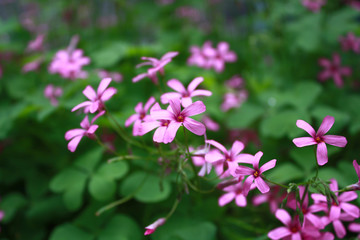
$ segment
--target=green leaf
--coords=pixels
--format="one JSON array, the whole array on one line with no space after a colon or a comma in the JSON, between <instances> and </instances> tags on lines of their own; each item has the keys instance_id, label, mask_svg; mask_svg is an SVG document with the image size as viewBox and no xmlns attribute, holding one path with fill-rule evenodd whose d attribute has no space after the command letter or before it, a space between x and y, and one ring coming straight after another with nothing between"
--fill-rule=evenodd
<instances>
[{"instance_id":1,"label":"green leaf","mask_svg":"<svg viewBox=\"0 0 360 240\"><path fill-rule=\"evenodd\" d=\"M80 208L82 204L83 193L86 183L86 179L88 178L84 175L80 175L83 176L77 180L78 181L72 183L66 190L63 196L64 202L66 206L69 210L76 210Z\"/></svg>"},{"instance_id":2,"label":"green leaf","mask_svg":"<svg viewBox=\"0 0 360 240\"><path fill-rule=\"evenodd\" d=\"M358 11L352 8L348 7L349 8L344 8L340 9L332 14L326 21L324 38L330 42L331 43L336 43L338 40L339 36L355 31L358 27L358 25L356 22L356 18L358 15Z\"/></svg>"},{"instance_id":3,"label":"green leaf","mask_svg":"<svg viewBox=\"0 0 360 240\"><path fill-rule=\"evenodd\" d=\"M322 88L321 87L318 83L312 82L302 82L300 83L295 85L294 89L290 90L291 91L286 91L286 97L289 103L293 105L297 108L303 110L307 109L307 108L313 104L321 92Z\"/></svg>"},{"instance_id":4,"label":"green leaf","mask_svg":"<svg viewBox=\"0 0 360 240\"><path fill-rule=\"evenodd\" d=\"M91 56L91 58L96 66L96 67L101 68L107 68L112 66L115 64L127 54L128 44L124 42L114 42L102 49L95 51Z\"/></svg>"},{"instance_id":5,"label":"green leaf","mask_svg":"<svg viewBox=\"0 0 360 240\"><path fill-rule=\"evenodd\" d=\"M319 175L318 175L322 180L327 181L333 178L336 179L339 185L339 187L343 187L346 186L347 183L346 178L344 175L344 173L340 172L339 169L338 169L331 167L321 167L319 171Z\"/></svg>"},{"instance_id":6,"label":"green leaf","mask_svg":"<svg viewBox=\"0 0 360 240\"><path fill-rule=\"evenodd\" d=\"M317 121L317 126L320 126L321 122L322 122L325 116L329 115L334 117L335 118L335 122L331 129L330 128L329 134L334 133L336 136L336 132L340 132L341 129L349 122L350 118L350 116L346 113L339 111L327 106L321 105L323 106L318 106L313 109L311 113L316 119ZM314 129L318 129L315 126Z\"/></svg>"},{"instance_id":7,"label":"green leaf","mask_svg":"<svg viewBox=\"0 0 360 240\"><path fill-rule=\"evenodd\" d=\"M263 108L255 104L249 102L245 102L240 108L233 112L229 113L228 124L229 128L244 128L248 127L253 123L262 115L264 111Z\"/></svg>"},{"instance_id":8,"label":"green leaf","mask_svg":"<svg viewBox=\"0 0 360 240\"><path fill-rule=\"evenodd\" d=\"M171 186L169 182L165 180L161 181L159 177L142 172L135 172L128 177L124 180L121 186L121 194L125 196L129 195L136 191L134 198L138 200L138 201L148 203L154 202L158 202L166 199L170 194L171 190Z\"/></svg>"},{"instance_id":9,"label":"green leaf","mask_svg":"<svg viewBox=\"0 0 360 240\"><path fill-rule=\"evenodd\" d=\"M84 231L73 225L68 223L66 223L55 228L55 230L51 233L50 240L93 240L94 238L94 236L89 233Z\"/></svg>"},{"instance_id":10,"label":"green leaf","mask_svg":"<svg viewBox=\"0 0 360 240\"><path fill-rule=\"evenodd\" d=\"M95 174L91 179L88 188L89 186L89 191L90 193L96 200L101 201L105 201L110 199L114 196L116 188L116 185L114 181L107 178L101 175L99 175Z\"/></svg>"},{"instance_id":11,"label":"green leaf","mask_svg":"<svg viewBox=\"0 0 360 240\"><path fill-rule=\"evenodd\" d=\"M109 179L110 180L116 180L121 178L128 172L129 168L128 163L124 161L119 161L121 162L108 163L102 164L97 173L98 174L103 176Z\"/></svg>"},{"instance_id":12,"label":"green leaf","mask_svg":"<svg viewBox=\"0 0 360 240\"><path fill-rule=\"evenodd\" d=\"M129 217L124 215L116 215L106 224L104 229L103 229L99 235L99 236L98 240L138 240L142 239L142 233L139 227L135 221Z\"/></svg>"},{"instance_id":13,"label":"green leaf","mask_svg":"<svg viewBox=\"0 0 360 240\"><path fill-rule=\"evenodd\" d=\"M73 168L69 168L64 170L57 175L51 180L50 185L50 189L54 192L62 192L69 188L70 187L75 183L81 181L86 175L78 170Z\"/></svg>"},{"instance_id":14,"label":"green leaf","mask_svg":"<svg viewBox=\"0 0 360 240\"><path fill-rule=\"evenodd\" d=\"M308 146L310 147L296 148L298 147L291 149L290 154L290 156L306 171L304 172L310 173L312 169L317 165L314 164L318 164L316 162L314 150L314 146Z\"/></svg>"},{"instance_id":15,"label":"green leaf","mask_svg":"<svg viewBox=\"0 0 360 240\"><path fill-rule=\"evenodd\" d=\"M19 193L11 193L2 197L0 204L0 209L5 213L4 217L2 221L5 223L9 222L14 216L19 209L23 207L26 203L26 199Z\"/></svg>"},{"instance_id":16,"label":"green leaf","mask_svg":"<svg viewBox=\"0 0 360 240\"><path fill-rule=\"evenodd\" d=\"M270 173L265 175L269 180L285 184L288 183L293 180L304 177L303 171L291 163L285 163L275 167ZM278 161L277 164L279 164Z\"/></svg>"},{"instance_id":17,"label":"green leaf","mask_svg":"<svg viewBox=\"0 0 360 240\"><path fill-rule=\"evenodd\" d=\"M103 152L103 148L102 150L101 146L90 151L85 154L81 155L76 161L74 165L84 169L85 170L90 173L92 173L95 167L101 159Z\"/></svg>"}]
</instances>

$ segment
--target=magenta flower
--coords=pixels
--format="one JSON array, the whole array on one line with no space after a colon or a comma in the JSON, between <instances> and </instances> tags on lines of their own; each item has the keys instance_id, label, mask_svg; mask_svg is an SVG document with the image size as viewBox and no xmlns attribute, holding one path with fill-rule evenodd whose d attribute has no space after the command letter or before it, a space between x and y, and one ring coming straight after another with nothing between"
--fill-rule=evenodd
<instances>
[{"instance_id":1,"label":"magenta flower","mask_svg":"<svg viewBox=\"0 0 360 240\"><path fill-rule=\"evenodd\" d=\"M230 150L227 150L223 145L218 142L214 140L207 140L206 143L215 146L219 151L211 151L205 155L205 160L210 163L217 166L217 171L219 175L223 175L224 171L232 175L235 175L235 169L239 166L238 163L252 163L253 157L249 154L239 154L244 148L244 144L241 142L236 140L233 144ZM224 177L228 176L228 174L224 174Z\"/></svg>"},{"instance_id":2,"label":"magenta flower","mask_svg":"<svg viewBox=\"0 0 360 240\"><path fill-rule=\"evenodd\" d=\"M243 78L238 75L234 75L234 76L225 82L226 85L231 88L236 89L242 89L244 86L244 82Z\"/></svg>"},{"instance_id":3,"label":"magenta flower","mask_svg":"<svg viewBox=\"0 0 360 240\"><path fill-rule=\"evenodd\" d=\"M164 93L161 97L161 101L164 105L165 104L169 103L169 99L175 99L173 98L181 99L181 103L183 107L187 107L188 106L192 103L192 99L190 98L197 96L211 96L212 94L213 93L207 90L196 90L196 89L200 83L204 81L203 77L197 77L188 85L187 90L180 81L176 79L172 79L167 82L168 86L178 92L174 92Z\"/></svg>"},{"instance_id":4,"label":"magenta flower","mask_svg":"<svg viewBox=\"0 0 360 240\"><path fill-rule=\"evenodd\" d=\"M302 0L302 5L308 9L309 10L313 12L318 12L321 8L322 6L326 4L326 0Z\"/></svg>"},{"instance_id":5,"label":"magenta flower","mask_svg":"<svg viewBox=\"0 0 360 240\"><path fill-rule=\"evenodd\" d=\"M355 53L359 53L360 51L360 38L358 38L352 33L348 33L347 36L343 37L340 37L339 40L341 44L342 48L343 51L347 51L351 50L355 52Z\"/></svg>"},{"instance_id":6,"label":"magenta flower","mask_svg":"<svg viewBox=\"0 0 360 240\"><path fill-rule=\"evenodd\" d=\"M136 136L142 135L141 130L141 123L143 122L150 121L152 120L150 115L147 115L147 113L151 106L155 103L155 99L154 97L150 97L148 101L144 104L146 105L144 107L142 102L141 102L136 105L135 110L136 113L130 116L125 122L125 127L127 127L134 123L133 130L133 135Z\"/></svg>"},{"instance_id":7,"label":"magenta flower","mask_svg":"<svg viewBox=\"0 0 360 240\"><path fill-rule=\"evenodd\" d=\"M46 86L44 90L44 96L49 99L51 103L53 106L57 106L58 104L58 102L57 98L61 96L63 93L62 88L53 86L54 85L50 84Z\"/></svg>"},{"instance_id":8,"label":"magenta flower","mask_svg":"<svg viewBox=\"0 0 360 240\"><path fill-rule=\"evenodd\" d=\"M248 193L253 182L255 182L256 187L258 188L261 193L265 193L269 191L271 189L263 179L262 176L263 172L264 172L275 167L276 163L276 159L274 159L266 163L261 167L259 169L259 161L263 154L260 150L259 152L257 152L253 158L253 168L251 168L244 166L238 166L235 172L237 175L244 176L248 175L244 183L244 194L246 197Z\"/></svg>"},{"instance_id":9,"label":"magenta flower","mask_svg":"<svg viewBox=\"0 0 360 240\"><path fill-rule=\"evenodd\" d=\"M93 138L95 132L99 126L93 124L95 120L99 117L104 114L104 111L95 116L90 123L89 120L88 116L84 116L86 117L81 121L80 126L83 128L79 129L74 129L70 130L65 133L65 138L68 142L69 140L71 141L68 143L68 147L69 151L74 152L76 149L82 137L86 136L90 138Z\"/></svg>"},{"instance_id":10,"label":"magenta flower","mask_svg":"<svg viewBox=\"0 0 360 240\"><path fill-rule=\"evenodd\" d=\"M137 82L146 77L150 78L154 84L158 84L158 78L156 74L158 72L163 75L164 75L164 66L173 60L171 59L179 54L177 53L179 52L167 52L160 60L155 58L149 57L144 57L140 58L143 60L147 60L147 62L141 63L136 66L137 68L146 65L152 65L152 67L148 69L146 73L143 73L138 75L132 79L133 82Z\"/></svg>"},{"instance_id":11,"label":"magenta flower","mask_svg":"<svg viewBox=\"0 0 360 240\"><path fill-rule=\"evenodd\" d=\"M232 92L226 93L224 96L224 100L222 104L221 105L221 110L225 112L230 110L232 108L237 108L241 106L244 101L248 98L248 94L246 90L242 90L235 92L236 93Z\"/></svg>"},{"instance_id":12,"label":"magenta flower","mask_svg":"<svg viewBox=\"0 0 360 240\"><path fill-rule=\"evenodd\" d=\"M220 42L219 44L218 42L216 54L213 59L212 57L210 60L210 65L214 68L216 72L222 72L225 68L225 62L234 62L238 59L237 58L236 54L232 51L229 50L229 44L225 42Z\"/></svg>"},{"instance_id":13,"label":"magenta flower","mask_svg":"<svg viewBox=\"0 0 360 240\"><path fill-rule=\"evenodd\" d=\"M172 142L176 135L177 130L181 126L183 126L191 132L197 135L203 135L206 130L205 126L201 123L188 117L202 113L206 110L206 106L201 101L197 101L182 110L181 109L180 99L169 99L170 107L168 110L159 110L151 112L151 117L156 120L166 120L171 121L167 125L167 129L162 140L167 143Z\"/></svg>"},{"instance_id":14,"label":"magenta flower","mask_svg":"<svg viewBox=\"0 0 360 240\"><path fill-rule=\"evenodd\" d=\"M162 225L166 222L166 218L160 218L155 221L155 222L151 224L144 228L147 230L145 231L144 235L149 235L153 233L154 233L157 228L158 227Z\"/></svg>"},{"instance_id":15,"label":"magenta flower","mask_svg":"<svg viewBox=\"0 0 360 240\"><path fill-rule=\"evenodd\" d=\"M324 81L330 78L333 78L335 83L338 87L342 87L343 85L343 81L342 76L350 76L352 71L350 67L344 67L340 66L341 60L339 55L337 54L333 54L333 60L331 61L327 59L323 58L319 58L319 65L320 65L325 68L324 69L320 74L319 72L318 78L320 81Z\"/></svg>"},{"instance_id":16,"label":"magenta flower","mask_svg":"<svg viewBox=\"0 0 360 240\"><path fill-rule=\"evenodd\" d=\"M198 176L205 176L205 174L209 174L210 173L213 165L207 162L206 161L204 156L206 151L207 153L208 151L208 149L205 145L205 147L194 150L194 148L193 147L189 147L189 151L191 152L192 156L191 158L195 166L197 166L201 167L200 172L199 170Z\"/></svg>"},{"instance_id":17,"label":"magenta flower","mask_svg":"<svg viewBox=\"0 0 360 240\"><path fill-rule=\"evenodd\" d=\"M353 232L360 233L360 223L350 223L348 227L349 231ZM360 234L356 237L359 239L360 239Z\"/></svg>"},{"instance_id":18,"label":"magenta flower","mask_svg":"<svg viewBox=\"0 0 360 240\"><path fill-rule=\"evenodd\" d=\"M354 161L353 159L353 165L355 170L358 177L358 182L349 186L348 188L352 190L360 190L360 167L355 159Z\"/></svg>"},{"instance_id":19,"label":"magenta flower","mask_svg":"<svg viewBox=\"0 0 360 240\"><path fill-rule=\"evenodd\" d=\"M86 101L77 105L71 110L72 112L77 110L81 108L84 108L84 112L86 113L91 112L89 113L94 113L97 111L102 111L104 108L104 102L109 100L117 91L114 87L107 88L112 80L109 78L104 78L100 83L97 89L97 93L91 86L87 86L83 91L83 94L91 101Z\"/></svg>"},{"instance_id":20,"label":"magenta flower","mask_svg":"<svg viewBox=\"0 0 360 240\"><path fill-rule=\"evenodd\" d=\"M275 214L276 218L282 222L285 226L276 228L268 233L268 237L273 240L283 239L287 239L298 240L304 239L302 236L303 234L311 236L317 238L321 236L320 232L315 228L311 226L301 226L298 216L295 216L293 220L288 212L283 209L278 209Z\"/></svg>"},{"instance_id":21,"label":"magenta flower","mask_svg":"<svg viewBox=\"0 0 360 240\"><path fill-rule=\"evenodd\" d=\"M311 137L302 137L293 139L293 143L298 147L302 147L312 145L317 145L317 149L316 153L317 159L317 163L321 166L328 162L326 143L334 146L341 147L345 147L347 143L346 138L342 136L332 135L325 135L330 129L334 123L334 117L330 116L326 116L324 119L317 132L306 122L302 120L297 120L296 125L310 134Z\"/></svg>"},{"instance_id":22,"label":"magenta flower","mask_svg":"<svg viewBox=\"0 0 360 240\"><path fill-rule=\"evenodd\" d=\"M229 203L233 200L235 199L235 202L237 206L241 207L245 207L247 204L246 196L243 193L243 182L239 182L233 185L228 186L223 189L223 191L227 192L220 197L218 201L219 206L221 206L221 207Z\"/></svg>"}]
</instances>

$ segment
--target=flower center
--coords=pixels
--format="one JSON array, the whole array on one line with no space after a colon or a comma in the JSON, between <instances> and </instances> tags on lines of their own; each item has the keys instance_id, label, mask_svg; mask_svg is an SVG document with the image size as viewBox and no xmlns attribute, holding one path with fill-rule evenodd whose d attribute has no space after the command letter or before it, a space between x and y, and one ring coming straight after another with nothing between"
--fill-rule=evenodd
<instances>
[{"instance_id":1,"label":"flower center","mask_svg":"<svg viewBox=\"0 0 360 240\"><path fill-rule=\"evenodd\" d=\"M256 170L253 174L253 175L255 178L259 177L260 173Z\"/></svg>"},{"instance_id":2,"label":"flower center","mask_svg":"<svg viewBox=\"0 0 360 240\"><path fill-rule=\"evenodd\" d=\"M161 126L163 126L167 127L169 125L169 121L162 121L161 124Z\"/></svg>"},{"instance_id":3,"label":"flower center","mask_svg":"<svg viewBox=\"0 0 360 240\"><path fill-rule=\"evenodd\" d=\"M184 121L184 117L180 115L180 116L177 117L177 121L179 122L183 122Z\"/></svg>"},{"instance_id":4,"label":"flower center","mask_svg":"<svg viewBox=\"0 0 360 240\"><path fill-rule=\"evenodd\" d=\"M322 137L316 137L315 140L317 143L320 143L324 141L320 138Z\"/></svg>"},{"instance_id":5,"label":"flower center","mask_svg":"<svg viewBox=\"0 0 360 240\"><path fill-rule=\"evenodd\" d=\"M294 233L298 232L300 230L298 226L292 226L290 229L291 232Z\"/></svg>"},{"instance_id":6,"label":"flower center","mask_svg":"<svg viewBox=\"0 0 360 240\"><path fill-rule=\"evenodd\" d=\"M145 113L141 113L140 116L140 118L141 120L145 118L146 114Z\"/></svg>"}]
</instances>

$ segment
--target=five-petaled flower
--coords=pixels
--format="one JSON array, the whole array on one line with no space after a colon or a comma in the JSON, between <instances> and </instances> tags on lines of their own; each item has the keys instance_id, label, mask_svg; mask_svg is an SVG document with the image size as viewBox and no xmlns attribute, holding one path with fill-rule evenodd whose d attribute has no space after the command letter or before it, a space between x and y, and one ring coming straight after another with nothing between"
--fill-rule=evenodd
<instances>
[{"instance_id":1,"label":"five-petaled flower","mask_svg":"<svg viewBox=\"0 0 360 240\"><path fill-rule=\"evenodd\" d=\"M333 60L331 61L327 59L323 58L319 58L319 65L321 65L324 69L320 74L319 72L318 78L320 81L324 81L328 79L329 78L333 78L335 83L337 87L342 87L343 85L343 81L342 76L347 76L351 75L351 71L352 72L350 67L343 67L340 65L341 61L340 56L337 54L333 54Z\"/></svg>"},{"instance_id":2,"label":"five-petaled flower","mask_svg":"<svg viewBox=\"0 0 360 240\"><path fill-rule=\"evenodd\" d=\"M84 108L84 112L86 113L91 112L89 113L94 113L97 111L101 112L104 108L104 102L110 99L117 91L114 87L107 88L111 82L111 78L104 78L100 83L98 87L97 92L90 86L88 86L83 90L83 94L91 101L86 101L82 103L79 104L72 109L72 112L77 110L81 108Z\"/></svg>"},{"instance_id":3,"label":"five-petaled flower","mask_svg":"<svg viewBox=\"0 0 360 240\"><path fill-rule=\"evenodd\" d=\"M293 143L298 147L302 147L312 145L317 145L317 149L316 153L317 159L317 163L322 166L328 162L327 150L326 143L334 146L341 147L345 147L347 143L346 138L342 136L332 135L325 135L330 129L334 123L334 117L330 116L326 116L324 119L317 132L306 122L302 120L297 120L296 125L310 134L311 137L302 137L293 139Z\"/></svg>"},{"instance_id":4,"label":"five-petaled flower","mask_svg":"<svg viewBox=\"0 0 360 240\"><path fill-rule=\"evenodd\" d=\"M181 99L181 103L183 107L185 107L189 106L192 102L192 97L199 96L211 96L213 92L206 90L196 90L197 86L202 82L204 81L203 77L197 77L188 85L187 90L180 81L176 79L172 79L167 82L168 86L178 92L174 92L164 93L161 97L161 102L166 105L169 101L169 99L175 99L173 98Z\"/></svg>"}]
</instances>

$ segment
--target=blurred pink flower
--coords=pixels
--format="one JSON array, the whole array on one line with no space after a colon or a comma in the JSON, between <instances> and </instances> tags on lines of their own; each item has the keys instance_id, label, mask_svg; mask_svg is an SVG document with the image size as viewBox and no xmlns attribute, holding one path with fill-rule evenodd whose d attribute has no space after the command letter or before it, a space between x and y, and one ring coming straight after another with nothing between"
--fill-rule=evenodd
<instances>
[{"instance_id":1,"label":"blurred pink flower","mask_svg":"<svg viewBox=\"0 0 360 240\"><path fill-rule=\"evenodd\" d=\"M2 78L3 74L2 66L0 64L0 78Z\"/></svg>"},{"instance_id":2,"label":"blurred pink flower","mask_svg":"<svg viewBox=\"0 0 360 240\"><path fill-rule=\"evenodd\" d=\"M302 137L293 139L293 143L298 147L302 147L312 145L317 145L316 158L317 156L317 163L321 166L328 162L326 143L334 146L341 147L345 147L347 143L346 138L342 136L332 135L325 135L330 129L333 125L335 120L333 116L326 116L324 119L317 132L306 122L302 120L297 120L296 125L310 134L311 137Z\"/></svg>"},{"instance_id":3,"label":"blurred pink flower","mask_svg":"<svg viewBox=\"0 0 360 240\"><path fill-rule=\"evenodd\" d=\"M234 76L230 78L230 79L225 82L226 85L231 88L236 89L241 89L245 86L243 78L238 75L234 75Z\"/></svg>"},{"instance_id":4,"label":"blurred pink flower","mask_svg":"<svg viewBox=\"0 0 360 240\"><path fill-rule=\"evenodd\" d=\"M26 50L29 51L39 51L43 49L43 44L45 36L44 34L39 34L34 40L29 42Z\"/></svg>"},{"instance_id":5,"label":"blurred pink flower","mask_svg":"<svg viewBox=\"0 0 360 240\"><path fill-rule=\"evenodd\" d=\"M144 228L147 230L145 231L144 235L149 235L153 233L154 233L157 228L158 227L162 225L166 222L166 218L160 218L155 221L155 222L151 224Z\"/></svg>"},{"instance_id":6,"label":"blurred pink flower","mask_svg":"<svg viewBox=\"0 0 360 240\"><path fill-rule=\"evenodd\" d=\"M318 12L321 8L322 6L326 4L326 0L302 0L302 2L303 6L307 8L309 10L313 12Z\"/></svg>"},{"instance_id":7,"label":"blurred pink flower","mask_svg":"<svg viewBox=\"0 0 360 240\"><path fill-rule=\"evenodd\" d=\"M83 94L91 101L86 101L77 105L71 110L72 112L77 110L81 108L84 108L84 112L86 113L91 112L89 113L94 113L97 111L102 111L104 108L104 102L109 100L117 91L114 87L107 88L111 82L111 78L104 78L106 79L102 79L97 89L97 93L91 86L87 86L83 91Z\"/></svg>"},{"instance_id":8,"label":"blurred pink flower","mask_svg":"<svg viewBox=\"0 0 360 240\"><path fill-rule=\"evenodd\" d=\"M348 5L359 11L360 11L360 1L358 0L349 0L347 1L346 1Z\"/></svg>"},{"instance_id":9,"label":"blurred pink flower","mask_svg":"<svg viewBox=\"0 0 360 240\"><path fill-rule=\"evenodd\" d=\"M54 85L50 84L46 86L44 90L44 96L49 99L51 103L53 106L57 106L58 104L58 102L57 98L61 96L63 93L63 91L61 87L55 87Z\"/></svg>"},{"instance_id":10,"label":"blurred pink flower","mask_svg":"<svg viewBox=\"0 0 360 240\"><path fill-rule=\"evenodd\" d=\"M349 186L350 189L353 190L360 190L360 167L356 160L353 160L353 166L355 170L358 177L358 182Z\"/></svg>"},{"instance_id":11,"label":"blurred pink flower","mask_svg":"<svg viewBox=\"0 0 360 240\"><path fill-rule=\"evenodd\" d=\"M204 81L203 77L197 77L191 82L190 83L186 89L180 81L176 79L172 79L167 82L168 86L178 92L171 92L162 94L161 99L161 103L165 104L169 103L169 99L173 99L176 98L181 100L181 103L183 107L185 107L189 106L192 102L192 97L199 96L211 96L213 92L206 90L196 90L199 84L203 82Z\"/></svg>"},{"instance_id":12,"label":"blurred pink flower","mask_svg":"<svg viewBox=\"0 0 360 240\"><path fill-rule=\"evenodd\" d=\"M175 13L177 17L182 18L188 19L189 20L195 23L200 22L202 16L199 10L193 7L189 6L182 6L177 8Z\"/></svg>"},{"instance_id":13,"label":"blurred pink flower","mask_svg":"<svg viewBox=\"0 0 360 240\"><path fill-rule=\"evenodd\" d=\"M191 152L192 156L192 160L195 166L197 166L201 167L200 172L199 170L198 176L205 176L205 174L209 174L210 173L212 168L212 164L205 161L205 155L208 151L207 147L205 146L206 147L199 148L196 150L195 151L193 147L189 147L189 151Z\"/></svg>"},{"instance_id":14,"label":"blurred pink flower","mask_svg":"<svg viewBox=\"0 0 360 240\"><path fill-rule=\"evenodd\" d=\"M158 72L163 75L164 75L164 66L173 60L171 59L179 54L177 53L179 52L168 52L159 60L155 58L149 57L144 57L140 58L143 60L147 60L147 62L141 63L136 66L137 68L146 65L151 65L152 67L148 69L146 73L143 73L136 76L132 79L133 82L137 82L146 77L148 77L152 80L154 84L158 84L158 80L157 73Z\"/></svg>"},{"instance_id":15,"label":"blurred pink flower","mask_svg":"<svg viewBox=\"0 0 360 240\"><path fill-rule=\"evenodd\" d=\"M252 202L253 205L256 206L261 205L259 204L266 203L266 201L269 205L271 213L273 213L274 214L279 207L279 206L286 196L287 195L283 192L281 192L281 188L278 186L274 186L270 188L272 189L271 190L264 194L259 194L253 197Z\"/></svg>"},{"instance_id":16,"label":"blurred pink flower","mask_svg":"<svg viewBox=\"0 0 360 240\"><path fill-rule=\"evenodd\" d=\"M347 36L341 37L340 36L339 40L341 44L342 48L343 51L347 51L351 50L355 52L355 53L359 53L360 51L360 38L358 38L352 33L348 33Z\"/></svg>"},{"instance_id":17,"label":"blurred pink flower","mask_svg":"<svg viewBox=\"0 0 360 240\"><path fill-rule=\"evenodd\" d=\"M218 199L218 203L221 207L231 202L231 201L235 199L235 202L237 206L241 207L245 207L247 204L246 196L244 195L243 190L243 182L241 181L233 185L228 186L224 188L223 187L223 191L228 192L224 194Z\"/></svg>"},{"instance_id":18,"label":"blurred pink flower","mask_svg":"<svg viewBox=\"0 0 360 240\"><path fill-rule=\"evenodd\" d=\"M89 64L90 62L90 58L83 56L83 51L79 49L77 49L73 51L63 50L58 51L49 66L49 72L53 74L57 74L56 73L60 74L63 78L67 78L73 80L77 79L78 78L86 78L88 73L84 71L83 72L82 67Z\"/></svg>"},{"instance_id":19,"label":"blurred pink flower","mask_svg":"<svg viewBox=\"0 0 360 240\"><path fill-rule=\"evenodd\" d=\"M267 184L262 177L262 173L266 171L275 167L276 163L276 159L274 159L266 163L261 167L259 169L259 161L263 154L260 150L259 152L257 152L253 158L253 168L251 168L244 166L238 166L235 171L236 174L240 176L248 176L245 181L244 184L244 195L247 196L251 186L254 181L257 188L258 188L261 193L265 193L269 191L271 189L270 188Z\"/></svg>"},{"instance_id":20,"label":"blurred pink flower","mask_svg":"<svg viewBox=\"0 0 360 240\"><path fill-rule=\"evenodd\" d=\"M113 81L117 82L119 82L117 83L122 82L123 78L122 74L117 72L109 72L105 70L100 70L102 69L98 70L98 75L101 79L105 78L109 78L113 79Z\"/></svg>"},{"instance_id":21,"label":"blurred pink flower","mask_svg":"<svg viewBox=\"0 0 360 240\"><path fill-rule=\"evenodd\" d=\"M320 81L324 81L329 78L333 78L335 83L338 87L342 87L343 85L343 81L342 76L350 76L352 72L351 68L349 67L344 67L340 66L341 60L339 55L337 54L333 54L333 58L332 62L329 60L324 58L320 58L319 61L319 65L320 65L324 68L322 72L318 74L318 78Z\"/></svg>"},{"instance_id":22,"label":"blurred pink flower","mask_svg":"<svg viewBox=\"0 0 360 240\"><path fill-rule=\"evenodd\" d=\"M90 138L93 138L95 132L99 126L93 124L95 120L99 117L104 114L104 111L97 114L92 120L90 124L88 116L84 116L86 117L81 121L80 126L83 128L79 129L72 129L66 132L65 134L65 138L68 142L69 140L68 147L69 151L74 152L76 149L82 137L86 136Z\"/></svg>"},{"instance_id":23,"label":"blurred pink flower","mask_svg":"<svg viewBox=\"0 0 360 240\"><path fill-rule=\"evenodd\" d=\"M219 124L209 117L210 116L205 115L202 117L202 121L206 128L211 131L215 131L215 132L219 130L220 127Z\"/></svg>"},{"instance_id":24,"label":"blurred pink flower","mask_svg":"<svg viewBox=\"0 0 360 240\"><path fill-rule=\"evenodd\" d=\"M239 90L241 91L234 92L230 92L225 94L223 103L221 105L221 110L225 112L231 109L232 108L237 108L241 106L244 101L248 98L248 94L246 90Z\"/></svg>"},{"instance_id":25,"label":"blurred pink flower","mask_svg":"<svg viewBox=\"0 0 360 240\"><path fill-rule=\"evenodd\" d=\"M136 113L130 116L125 122L125 127L129 127L132 123L134 123L133 130L133 135L136 136L143 135L141 132L141 123L144 122L153 120L150 115L147 114L147 113L151 106L155 103L155 99L154 97L150 97L148 101L144 104L146 105L144 107L142 102L138 103L135 107L135 111Z\"/></svg>"},{"instance_id":26,"label":"blurred pink flower","mask_svg":"<svg viewBox=\"0 0 360 240\"><path fill-rule=\"evenodd\" d=\"M25 73L32 71L38 70L40 66L43 61L44 60L40 57L41 58L35 59L35 60L24 65L22 69L22 72Z\"/></svg>"}]
</instances>

